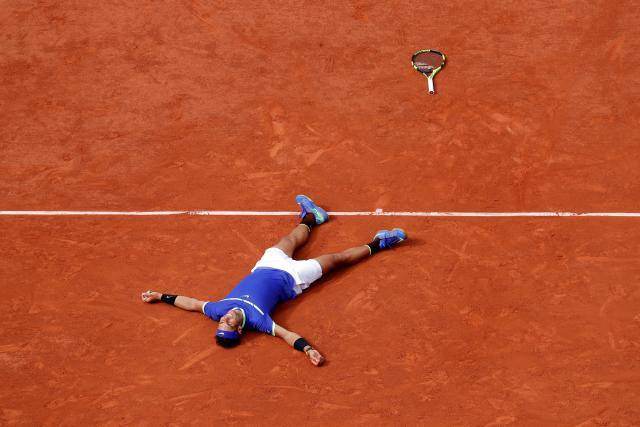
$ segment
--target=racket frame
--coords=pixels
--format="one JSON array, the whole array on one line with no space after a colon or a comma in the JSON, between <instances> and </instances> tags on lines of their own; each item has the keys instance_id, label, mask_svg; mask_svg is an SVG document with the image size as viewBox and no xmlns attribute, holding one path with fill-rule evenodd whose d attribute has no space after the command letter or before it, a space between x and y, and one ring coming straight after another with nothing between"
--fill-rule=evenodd
<instances>
[{"instance_id":1,"label":"racket frame","mask_svg":"<svg viewBox=\"0 0 640 427\"><path fill-rule=\"evenodd\" d=\"M415 52L412 56L412 65L414 69L426 77L428 85L428 90L430 94L435 94L435 89L433 80L435 76L444 66L446 62L446 56L441 52L437 50L431 49L424 49ZM415 63L415 58L418 54L432 52L437 54L442 57L442 61L440 66L432 70L431 74L426 74L417 67Z\"/></svg>"}]
</instances>

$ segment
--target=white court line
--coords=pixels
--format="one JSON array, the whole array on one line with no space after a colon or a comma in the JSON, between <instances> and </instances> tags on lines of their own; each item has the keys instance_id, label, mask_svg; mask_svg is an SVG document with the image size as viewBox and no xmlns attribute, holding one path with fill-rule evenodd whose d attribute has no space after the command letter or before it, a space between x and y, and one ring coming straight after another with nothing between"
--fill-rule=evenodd
<instances>
[{"instance_id":1,"label":"white court line","mask_svg":"<svg viewBox=\"0 0 640 427\"><path fill-rule=\"evenodd\" d=\"M411 217L629 217L640 218L640 212L384 212L381 208L373 211L329 212L331 216L388 216ZM299 212L289 211L218 211L206 210L184 211L52 211L33 211L23 210L21 211L0 211L0 216L121 216L125 217L130 216L290 216L299 215Z\"/></svg>"}]
</instances>

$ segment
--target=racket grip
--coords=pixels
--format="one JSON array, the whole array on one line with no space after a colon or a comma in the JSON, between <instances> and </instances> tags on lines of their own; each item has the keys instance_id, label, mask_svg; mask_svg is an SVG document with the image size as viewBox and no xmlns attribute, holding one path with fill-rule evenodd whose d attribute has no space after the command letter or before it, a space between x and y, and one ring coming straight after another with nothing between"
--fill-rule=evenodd
<instances>
[{"instance_id":1,"label":"racket grip","mask_svg":"<svg viewBox=\"0 0 640 427\"><path fill-rule=\"evenodd\" d=\"M428 90L430 94L434 94L435 92L433 80L434 79L428 78Z\"/></svg>"}]
</instances>

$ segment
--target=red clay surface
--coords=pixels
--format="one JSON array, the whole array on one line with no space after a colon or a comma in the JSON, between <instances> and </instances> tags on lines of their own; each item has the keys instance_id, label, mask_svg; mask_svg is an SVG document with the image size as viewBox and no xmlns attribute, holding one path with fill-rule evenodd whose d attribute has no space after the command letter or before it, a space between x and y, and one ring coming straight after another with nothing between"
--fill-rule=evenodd
<instances>
[{"instance_id":1,"label":"red clay surface","mask_svg":"<svg viewBox=\"0 0 640 427\"><path fill-rule=\"evenodd\" d=\"M253 2L251 7L225 2L141 2L3 3L0 12L0 209L56 210L225 209L292 210L295 193L307 193L333 210L526 211L639 211L640 181L638 130L640 12L633 2L446 2L436 5L423 2L342 2L323 7L309 2ZM0 219L0 280L4 307L0 322L0 423L46 425L208 423L274 424L579 425L636 425L640 423L640 223L635 219L566 218L489 220L339 218L320 228L300 257L313 256L367 241L377 228L402 225L412 237L408 244L327 279L314 290L274 312L275 321L306 336L329 358L320 370L275 338L255 334L231 352L215 346L211 320L165 306L146 306L138 294L149 287L208 299L223 296L251 267L260 254L294 223L293 218L5 218ZM412 51L430 47L444 50L450 63L436 79L437 97L426 94L426 82L409 65Z\"/></svg>"}]
</instances>

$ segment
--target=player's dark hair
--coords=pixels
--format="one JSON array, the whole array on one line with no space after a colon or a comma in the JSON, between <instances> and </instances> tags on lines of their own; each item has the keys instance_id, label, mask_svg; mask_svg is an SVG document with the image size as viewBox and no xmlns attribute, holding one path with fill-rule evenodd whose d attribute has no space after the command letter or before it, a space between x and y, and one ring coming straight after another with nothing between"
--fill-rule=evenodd
<instances>
[{"instance_id":1,"label":"player's dark hair","mask_svg":"<svg viewBox=\"0 0 640 427\"><path fill-rule=\"evenodd\" d=\"M231 339L218 336L215 336L217 344L225 348L232 348L236 346L240 343L240 339Z\"/></svg>"}]
</instances>

